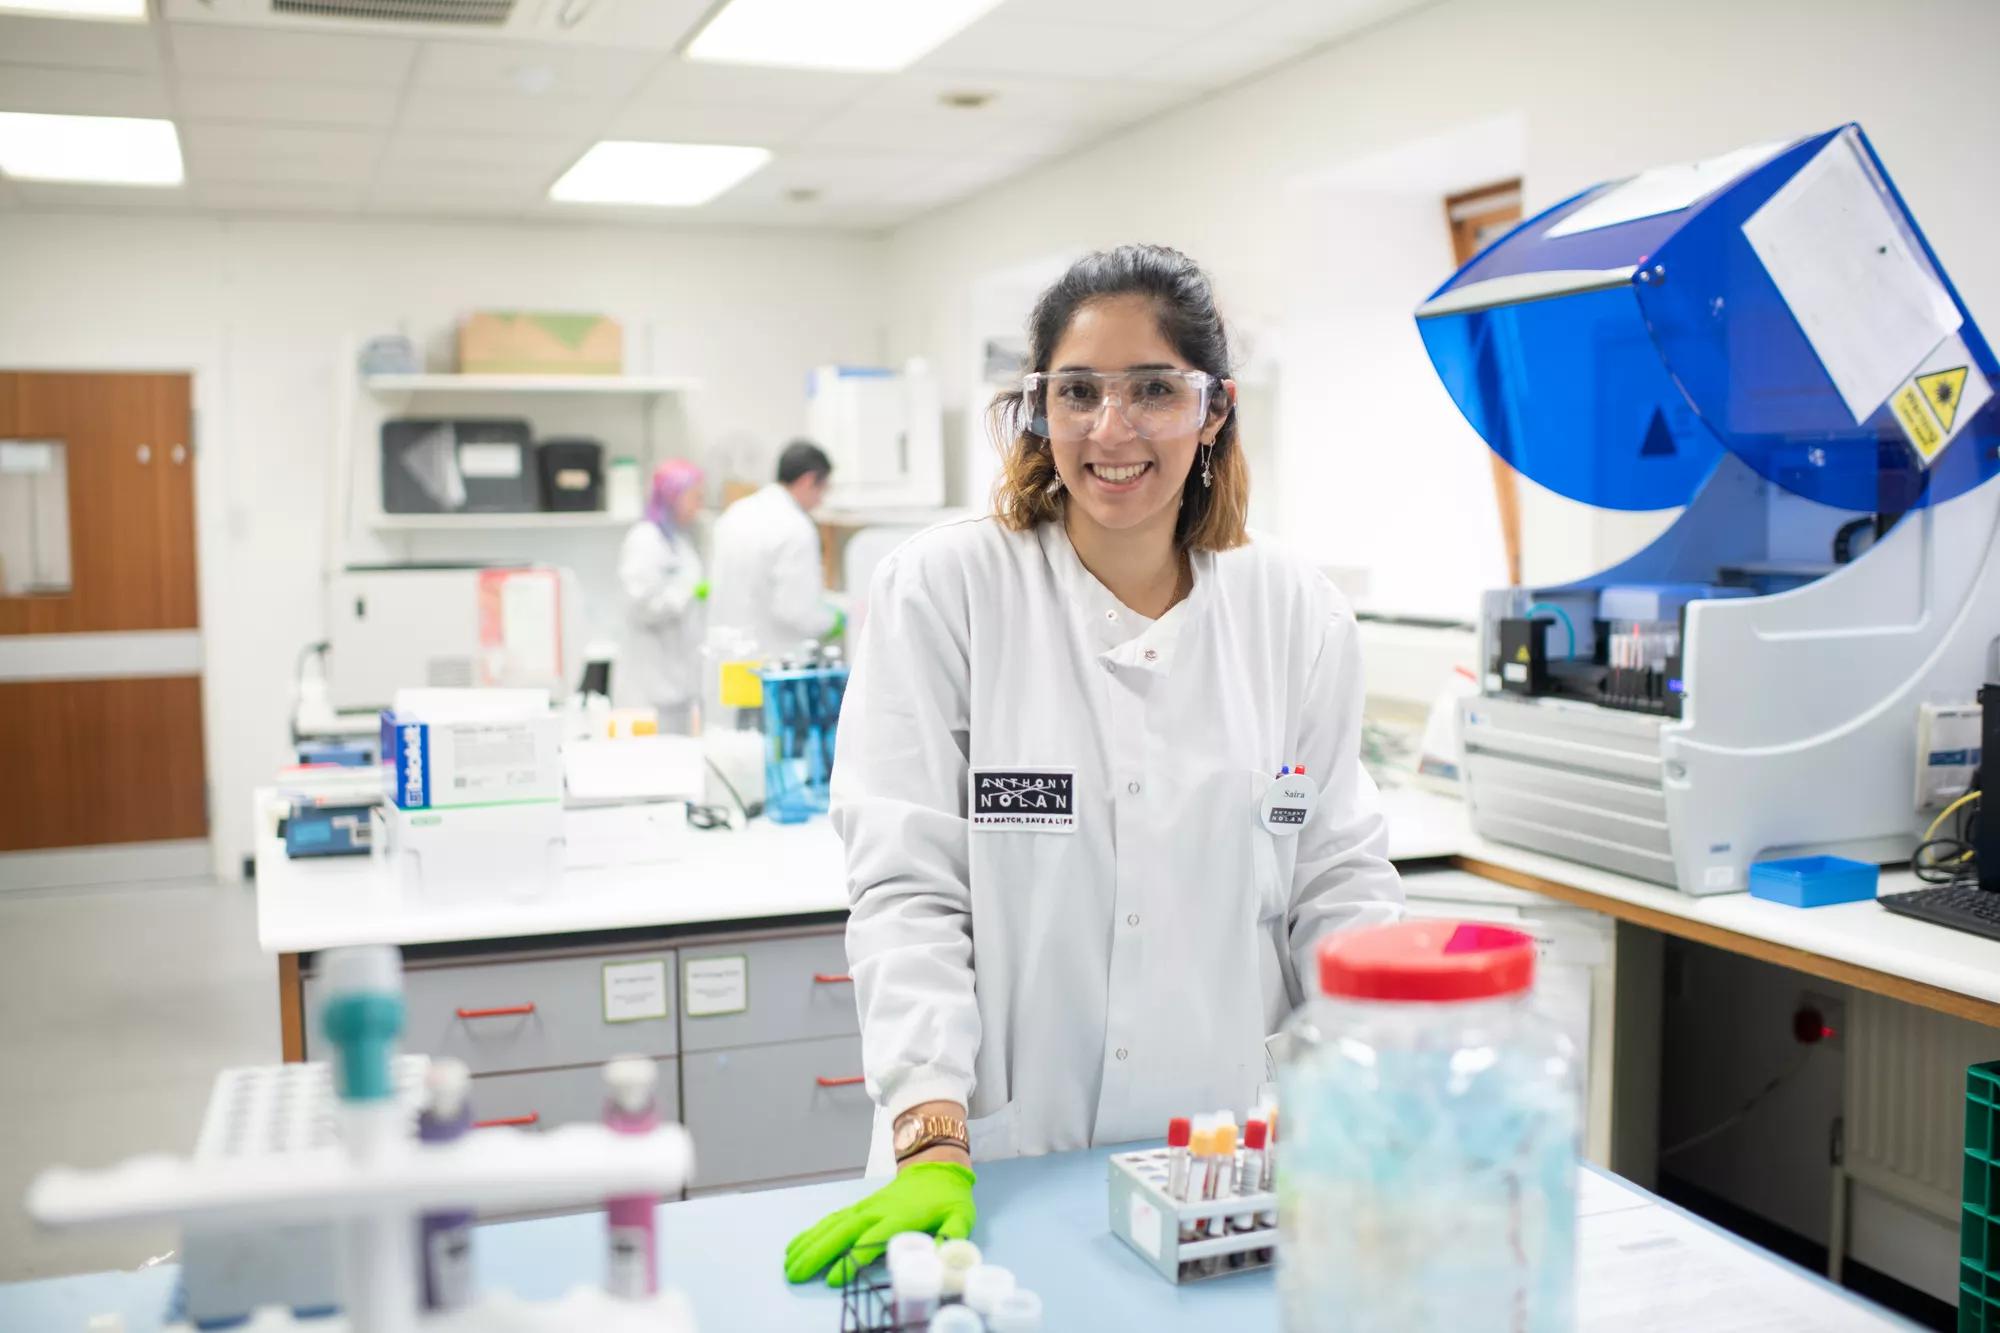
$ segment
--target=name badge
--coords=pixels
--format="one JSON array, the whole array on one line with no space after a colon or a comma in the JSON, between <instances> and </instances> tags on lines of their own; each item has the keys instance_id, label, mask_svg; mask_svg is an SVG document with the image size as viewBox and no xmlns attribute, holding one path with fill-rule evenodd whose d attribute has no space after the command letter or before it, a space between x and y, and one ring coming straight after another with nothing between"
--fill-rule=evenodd
<instances>
[{"instance_id":1,"label":"name badge","mask_svg":"<svg viewBox=\"0 0 2000 1333\"><path fill-rule=\"evenodd\" d=\"M969 820L974 831L1028 831L1074 833L1077 824L1074 769L1020 768L974 768L970 774Z\"/></svg>"},{"instance_id":2,"label":"name badge","mask_svg":"<svg viewBox=\"0 0 2000 1333\"><path fill-rule=\"evenodd\" d=\"M1268 787L1260 808L1260 818L1265 828L1274 835L1285 836L1297 834L1310 816L1318 797L1317 781L1304 773L1286 771L1275 778Z\"/></svg>"}]
</instances>

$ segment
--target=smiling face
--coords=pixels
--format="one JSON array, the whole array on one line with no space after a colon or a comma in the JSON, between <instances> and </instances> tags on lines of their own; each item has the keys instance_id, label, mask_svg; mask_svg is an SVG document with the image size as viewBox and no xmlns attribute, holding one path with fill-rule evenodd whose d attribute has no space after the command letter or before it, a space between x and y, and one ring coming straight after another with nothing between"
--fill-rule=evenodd
<instances>
[{"instance_id":1,"label":"smiling face","mask_svg":"<svg viewBox=\"0 0 2000 1333\"><path fill-rule=\"evenodd\" d=\"M1051 447L1056 466L1072 500L1072 519L1080 518L1108 531L1121 532L1175 522L1184 488L1195 468L1198 445L1213 442L1224 418L1213 410L1170 432L1143 438L1115 406L1099 412L1086 434L1052 431ZM1139 294L1093 300L1080 307L1052 351L1048 371L1196 370L1164 338L1149 299Z\"/></svg>"}]
</instances>

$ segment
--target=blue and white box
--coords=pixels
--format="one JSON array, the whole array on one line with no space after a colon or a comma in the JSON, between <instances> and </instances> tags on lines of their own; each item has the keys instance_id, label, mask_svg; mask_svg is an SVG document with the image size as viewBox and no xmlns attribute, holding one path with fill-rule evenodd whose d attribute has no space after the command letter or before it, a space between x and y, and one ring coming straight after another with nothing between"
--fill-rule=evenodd
<instances>
[{"instance_id":1,"label":"blue and white box","mask_svg":"<svg viewBox=\"0 0 2000 1333\"><path fill-rule=\"evenodd\" d=\"M407 690L398 692L395 706L382 712L380 737L387 801L407 811L562 801L561 718L550 709L546 690Z\"/></svg>"}]
</instances>

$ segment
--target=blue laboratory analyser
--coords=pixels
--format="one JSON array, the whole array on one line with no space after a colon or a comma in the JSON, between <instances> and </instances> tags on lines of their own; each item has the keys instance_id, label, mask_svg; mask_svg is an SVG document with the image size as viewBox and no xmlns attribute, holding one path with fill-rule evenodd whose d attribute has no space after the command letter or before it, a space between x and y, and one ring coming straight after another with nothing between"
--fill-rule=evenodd
<instances>
[{"instance_id":1,"label":"blue laboratory analyser","mask_svg":"<svg viewBox=\"0 0 2000 1333\"><path fill-rule=\"evenodd\" d=\"M1609 511L1679 511L1660 536L1621 564L1576 582L1489 591L1481 606L1482 694L1460 704L1469 802L1479 833L1700 894L1743 890L1751 863L1777 856L1834 855L1875 862L1905 859L1928 818L1913 799L1920 703L1973 698L2000 644L2000 410L1993 405L2000 366L1860 126L1852 125L1597 185L1524 222L1473 258L1415 312L1436 371L1467 420L1502 459L1556 494Z\"/></svg>"}]
</instances>

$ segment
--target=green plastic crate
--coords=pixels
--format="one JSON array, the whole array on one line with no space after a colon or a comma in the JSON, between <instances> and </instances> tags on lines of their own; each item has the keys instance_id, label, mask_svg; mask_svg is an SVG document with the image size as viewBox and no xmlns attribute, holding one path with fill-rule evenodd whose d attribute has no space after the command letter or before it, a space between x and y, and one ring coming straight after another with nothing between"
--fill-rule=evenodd
<instances>
[{"instance_id":1,"label":"green plastic crate","mask_svg":"<svg viewBox=\"0 0 2000 1333\"><path fill-rule=\"evenodd\" d=\"M1964 1136L1959 1317L1959 1333L2000 1333L2000 1062L1969 1066Z\"/></svg>"}]
</instances>

